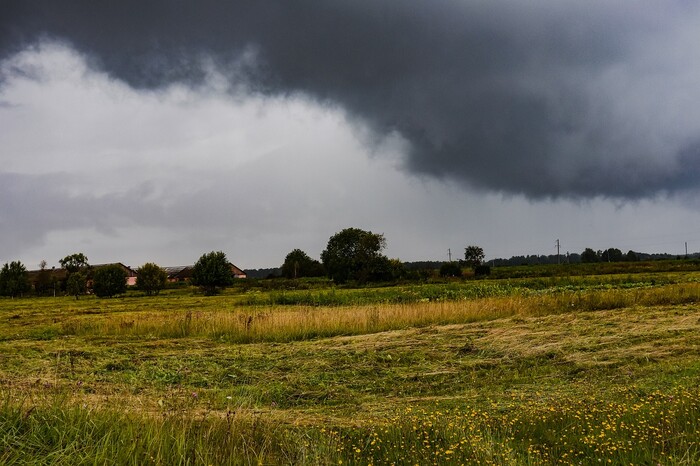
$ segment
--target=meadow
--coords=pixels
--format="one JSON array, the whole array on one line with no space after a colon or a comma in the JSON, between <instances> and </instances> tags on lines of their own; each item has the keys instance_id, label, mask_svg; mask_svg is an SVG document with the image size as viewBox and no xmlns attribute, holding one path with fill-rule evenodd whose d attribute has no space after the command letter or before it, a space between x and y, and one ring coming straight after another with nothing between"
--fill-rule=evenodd
<instances>
[{"instance_id":1,"label":"meadow","mask_svg":"<svg viewBox=\"0 0 700 466\"><path fill-rule=\"evenodd\" d=\"M491 279L417 282L374 287L335 287L325 281L242 281L218 296L205 297L184 286L150 298L131 290L124 298L29 298L0 300L0 464L154 464L158 465L319 464L438 464L551 465L555 464L700 465L700 266L690 260L664 264L586 267L495 268Z\"/></svg>"}]
</instances>

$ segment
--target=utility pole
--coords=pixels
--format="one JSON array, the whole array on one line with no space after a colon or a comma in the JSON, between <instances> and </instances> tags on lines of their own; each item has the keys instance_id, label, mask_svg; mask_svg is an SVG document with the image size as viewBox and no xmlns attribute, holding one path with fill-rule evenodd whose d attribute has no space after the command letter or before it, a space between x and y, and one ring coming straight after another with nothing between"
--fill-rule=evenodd
<instances>
[{"instance_id":1,"label":"utility pole","mask_svg":"<svg viewBox=\"0 0 700 466\"><path fill-rule=\"evenodd\" d=\"M685 243L685 256L686 260L688 258L688 254L687 241Z\"/></svg>"},{"instance_id":2,"label":"utility pole","mask_svg":"<svg viewBox=\"0 0 700 466\"><path fill-rule=\"evenodd\" d=\"M451 255L451 250L452 249L448 248L448 254L449 262L452 262Z\"/></svg>"},{"instance_id":3,"label":"utility pole","mask_svg":"<svg viewBox=\"0 0 700 466\"><path fill-rule=\"evenodd\" d=\"M559 239L556 240L557 256L557 264L560 264L560 243Z\"/></svg>"}]
</instances>

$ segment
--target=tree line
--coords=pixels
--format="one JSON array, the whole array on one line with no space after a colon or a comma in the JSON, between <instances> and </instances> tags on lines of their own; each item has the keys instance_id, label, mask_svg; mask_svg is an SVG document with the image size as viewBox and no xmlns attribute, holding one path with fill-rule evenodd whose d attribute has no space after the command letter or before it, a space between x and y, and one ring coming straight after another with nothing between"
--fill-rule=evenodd
<instances>
[{"instance_id":1,"label":"tree line","mask_svg":"<svg viewBox=\"0 0 700 466\"><path fill-rule=\"evenodd\" d=\"M283 277L293 279L297 278L326 276L337 283L345 283L349 281L361 283L392 280L406 274L402 264L398 259L390 259L382 253L386 245L386 240L383 234L379 234L357 228L347 228L330 237L326 247L321 253L321 261L314 260L305 252L300 249L293 249L286 257L280 270Z\"/></svg>"},{"instance_id":2,"label":"tree line","mask_svg":"<svg viewBox=\"0 0 700 466\"><path fill-rule=\"evenodd\" d=\"M355 282L360 283L384 281L408 277L413 272L406 269L398 259L390 259L382 253L387 244L384 235L356 228L347 228L331 236L321 256L321 261L316 260L300 249L293 249L286 257L281 269L282 276L292 279L307 277L317 277L326 276L337 283ZM77 298L89 292L99 297L111 297L126 293L126 275L124 269L117 264L98 267L92 267L83 253L76 253L65 257L59 261L65 276L58 277L54 270L45 269L45 262L34 280L35 292L40 295L49 290L58 291ZM213 251L202 256L193 267L190 284L199 287L205 295L216 294L222 289L233 284L234 278L230 264L223 252ZM31 289L26 268L17 261L5 265L0 272L0 295L15 297L23 295ZM165 287L167 276L165 270L151 262L137 269L136 288L143 291L148 295L157 293Z\"/></svg>"},{"instance_id":3,"label":"tree line","mask_svg":"<svg viewBox=\"0 0 700 466\"><path fill-rule=\"evenodd\" d=\"M401 279L425 279L425 271L418 267L409 267L398 259L390 259L382 253L386 245L386 239L383 234L379 234L357 228L347 228L330 237L326 247L321 253L321 261L314 260L300 249L294 249L286 256L283 264L279 270L282 277L288 278L317 277L326 276L337 283L355 282L360 284L370 282L384 282ZM439 264L441 276L462 276L463 267L472 267L476 275L487 275L491 269L483 263L484 251L480 246L469 246L465 248L464 260Z\"/></svg>"},{"instance_id":4,"label":"tree line","mask_svg":"<svg viewBox=\"0 0 700 466\"><path fill-rule=\"evenodd\" d=\"M53 269L46 269L46 262L43 260L33 282L35 294L43 295L53 292L54 296L58 293L73 296L78 299L83 295L90 293L102 298L107 298L127 293L127 273L121 265L115 264L100 266L91 266L84 253L74 253L58 261L62 268L60 272ZM222 289L233 284L234 278L230 263L223 252L212 251L201 256L192 269L190 283L198 287L207 295L215 294ZM33 290L26 267L19 260L4 264L0 272L0 296L20 297ZM154 263L147 263L136 269L136 288L148 295L157 295L166 286L168 276L166 271Z\"/></svg>"},{"instance_id":5,"label":"tree line","mask_svg":"<svg viewBox=\"0 0 700 466\"><path fill-rule=\"evenodd\" d=\"M500 258L489 260L489 264L496 266L512 266L575 263L618 262L630 262L656 260L668 260L679 259L686 256L675 255L664 253L646 253L629 250L626 254L616 248L610 248L603 250L595 250L591 248L587 248L581 253L573 253L545 255L521 255L513 256L508 259ZM687 258L699 258L700 254L696 253L687 255Z\"/></svg>"},{"instance_id":6,"label":"tree line","mask_svg":"<svg viewBox=\"0 0 700 466\"><path fill-rule=\"evenodd\" d=\"M397 259L389 259L382 251L387 247L384 235L356 228L346 228L330 237L325 249L320 254L320 261L314 259L301 249L294 249L287 254L281 267L277 269L267 269L289 279L312 277L327 277L337 283L385 282L402 279L425 279L428 268L432 271L439 267L439 274L444 277L462 277L465 268L471 268L475 276L489 275L490 265L484 263L484 250L477 245L466 246L463 260L444 262L423 262L406 264ZM114 264L92 268L83 252L66 256L59 261L65 276L57 277L56 271L46 269L46 262L42 260L41 269L33 280L34 292L41 295L52 291L74 296L77 300L82 294L93 293L99 297L111 297L126 293L126 273L120 265ZM628 251L625 255L617 248L596 251L588 247L580 254L537 256L515 256L510 259L495 259L490 262L491 266L566 263L621 262L675 257L667 255L651 255ZM222 251L213 251L201 256L192 269L190 284L199 287L204 294L211 295L234 283L234 278L230 263ZM14 297L28 293L33 288L28 279L27 270L20 261L5 263L0 272L0 295ZM167 284L166 271L154 263L147 263L137 269L136 288L148 295L158 294Z\"/></svg>"}]
</instances>

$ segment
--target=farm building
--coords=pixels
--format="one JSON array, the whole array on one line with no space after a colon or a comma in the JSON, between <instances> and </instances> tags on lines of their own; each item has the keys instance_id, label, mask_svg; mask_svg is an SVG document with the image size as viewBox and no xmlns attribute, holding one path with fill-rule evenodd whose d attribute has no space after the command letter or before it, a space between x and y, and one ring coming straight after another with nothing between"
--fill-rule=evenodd
<instances>
[{"instance_id":1,"label":"farm building","mask_svg":"<svg viewBox=\"0 0 700 466\"><path fill-rule=\"evenodd\" d=\"M247 274L241 269L231 263L229 263L230 266L235 279L236 278L247 278Z\"/></svg>"},{"instance_id":2,"label":"farm building","mask_svg":"<svg viewBox=\"0 0 700 466\"><path fill-rule=\"evenodd\" d=\"M27 276L31 289L36 292L50 294L60 290L67 277L67 271L62 268L53 268L51 269L45 269L28 271Z\"/></svg>"},{"instance_id":3,"label":"farm building","mask_svg":"<svg viewBox=\"0 0 700 466\"><path fill-rule=\"evenodd\" d=\"M67 270L62 268L51 268L53 269L32 270L27 273L32 290L44 293L49 293L55 290L61 290L65 288L64 282L66 281L68 274ZM163 267L167 274L167 280L172 283L179 282L184 282L190 279L194 265L186 266ZM115 263L91 265L88 270L95 270L110 265L118 265L123 269L126 275L126 282L127 286L132 286L136 284L138 274L135 270L119 262ZM235 278L247 278L246 273L238 267L230 263L231 270Z\"/></svg>"},{"instance_id":4,"label":"farm building","mask_svg":"<svg viewBox=\"0 0 700 466\"><path fill-rule=\"evenodd\" d=\"M192 274L193 265L188 266L162 267L168 275L168 282L181 282L186 281L190 279ZM247 278L246 274L243 270L231 263L229 263L232 272L235 278Z\"/></svg>"},{"instance_id":5,"label":"farm building","mask_svg":"<svg viewBox=\"0 0 700 466\"><path fill-rule=\"evenodd\" d=\"M68 276L67 270L63 268L52 268L50 269L32 270L27 272L27 278L33 291L43 293L49 293L61 290L65 288L65 282ZM102 267L110 265L118 265L123 269L126 275L126 282L127 286L132 286L136 284L137 274L133 269L121 263L113 263L111 264L101 264L88 266L88 270L93 270L93 271ZM92 274L88 271L88 277Z\"/></svg>"},{"instance_id":6,"label":"farm building","mask_svg":"<svg viewBox=\"0 0 700 466\"><path fill-rule=\"evenodd\" d=\"M172 267L163 267L167 274L167 280L170 282L182 282L188 280L191 276L192 266L174 266Z\"/></svg>"}]
</instances>

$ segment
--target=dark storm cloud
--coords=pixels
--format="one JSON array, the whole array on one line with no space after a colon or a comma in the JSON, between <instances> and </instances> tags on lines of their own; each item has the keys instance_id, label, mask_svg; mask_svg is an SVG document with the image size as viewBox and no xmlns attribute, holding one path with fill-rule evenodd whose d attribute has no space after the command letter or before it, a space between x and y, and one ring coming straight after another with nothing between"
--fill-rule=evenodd
<instances>
[{"instance_id":1,"label":"dark storm cloud","mask_svg":"<svg viewBox=\"0 0 700 466\"><path fill-rule=\"evenodd\" d=\"M405 167L412 172L455 181L466 186L536 197L596 197L638 198L698 188L700 124L677 128L663 113L653 114L652 110L681 97L698 103L700 92L673 91L664 78L684 73L697 90L699 66L685 55L670 63L666 57L695 46L672 37L698 15L698 9L681 2L626 2L417 0L408 2L385 0L222 1L20 1L5 2L0 9L0 46L4 57L40 40L62 40L86 54L92 64L136 88L155 88L179 81L195 84L205 79L208 63L227 74L235 85L244 80L247 90L267 95L304 95L318 102L342 107L351 118L368 127L376 139L398 134L408 142Z\"/></svg>"}]
</instances>

